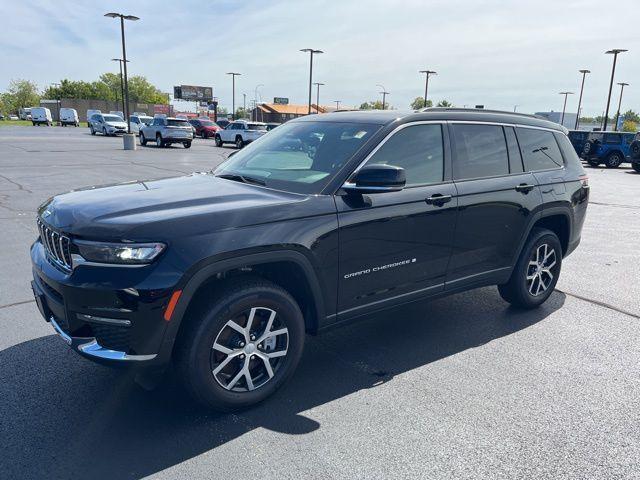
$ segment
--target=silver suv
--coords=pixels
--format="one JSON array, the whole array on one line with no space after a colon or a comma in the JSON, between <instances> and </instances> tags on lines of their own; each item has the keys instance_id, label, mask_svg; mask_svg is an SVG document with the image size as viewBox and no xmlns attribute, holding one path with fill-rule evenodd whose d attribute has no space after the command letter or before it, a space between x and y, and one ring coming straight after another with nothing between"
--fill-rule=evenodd
<instances>
[{"instance_id":1,"label":"silver suv","mask_svg":"<svg viewBox=\"0 0 640 480\"><path fill-rule=\"evenodd\" d=\"M140 144L144 146L148 142L155 142L157 147L164 147L174 143L182 143L185 148L190 148L193 137L192 125L186 120L177 118L155 117L150 125L143 126L140 130Z\"/></svg>"},{"instance_id":2,"label":"silver suv","mask_svg":"<svg viewBox=\"0 0 640 480\"><path fill-rule=\"evenodd\" d=\"M127 133L127 124L121 117L111 114L94 113L88 120L88 122L91 134L101 133L106 136L108 136Z\"/></svg>"},{"instance_id":3,"label":"silver suv","mask_svg":"<svg viewBox=\"0 0 640 480\"><path fill-rule=\"evenodd\" d=\"M220 147L225 143L233 143L239 149L245 145L259 138L268 132L266 123L256 122L250 122L243 120L238 120L229 124L223 129L216 132L215 139L216 146Z\"/></svg>"}]
</instances>

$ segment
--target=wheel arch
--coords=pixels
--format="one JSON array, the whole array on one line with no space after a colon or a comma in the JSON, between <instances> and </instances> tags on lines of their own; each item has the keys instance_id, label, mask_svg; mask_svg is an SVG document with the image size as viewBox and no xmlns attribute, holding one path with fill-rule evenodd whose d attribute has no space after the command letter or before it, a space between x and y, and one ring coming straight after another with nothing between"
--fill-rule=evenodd
<instances>
[{"instance_id":1,"label":"wheel arch","mask_svg":"<svg viewBox=\"0 0 640 480\"><path fill-rule=\"evenodd\" d=\"M326 311L319 281L311 262L304 254L294 250L277 250L279 251L249 254L211 262L197 269L181 287L182 293L167 327L163 341L162 353L170 355L184 319L208 298L208 293L226 279L232 276L249 275L253 277L257 276L275 283L289 292L298 303L304 315L306 332L313 333L317 331Z\"/></svg>"},{"instance_id":2,"label":"wheel arch","mask_svg":"<svg viewBox=\"0 0 640 480\"><path fill-rule=\"evenodd\" d=\"M517 253L512 262L514 266L534 228L546 228L554 232L559 237L563 252L563 256L568 252L571 239L572 212L568 206L557 206L553 207L549 207L541 211L532 219L521 240Z\"/></svg>"}]
</instances>

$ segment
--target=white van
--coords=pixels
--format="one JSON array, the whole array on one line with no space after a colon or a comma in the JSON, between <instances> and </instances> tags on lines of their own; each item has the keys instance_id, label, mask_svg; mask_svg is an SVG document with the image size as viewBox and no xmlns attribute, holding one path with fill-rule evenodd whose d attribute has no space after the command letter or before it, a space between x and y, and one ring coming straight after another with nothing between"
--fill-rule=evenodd
<instances>
[{"instance_id":1,"label":"white van","mask_svg":"<svg viewBox=\"0 0 640 480\"><path fill-rule=\"evenodd\" d=\"M44 124L50 127L53 123L51 113L49 109L44 107L31 107L31 119L34 126Z\"/></svg>"},{"instance_id":2,"label":"white van","mask_svg":"<svg viewBox=\"0 0 640 480\"><path fill-rule=\"evenodd\" d=\"M31 112L31 108L20 108L18 114L19 119L22 120L30 120Z\"/></svg>"},{"instance_id":3,"label":"white van","mask_svg":"<svg viewBox=\"0 0 640 480\"><path fill-rule=\"evenodd\" d=\"M62 126L71 125L78 127L79 125L79 118L76 110L72 108L60 108L60 123Z\"/></svg>"},{"instance_id":4,"label":"white van","mask_svg":"<svg viewBox=\"0 0 640 480\"><path fill-rule=\"evenodd\" d=\"M95 114L102 114L101 110L97 109L90 109L86 111L87 126L89 127L90 125L90 121L91 117Z\"/></svg>"},{"instance_id":5,"label":"white van","mask_svg":"<svg viewBox=\"0 0 640 480\"><path fill-rule=\"evenodd\" d=\"M125 117L123 112L119 111L110 111L109 114L115 115L119 116L124 120Z\"/></svg>"}]
</instances>

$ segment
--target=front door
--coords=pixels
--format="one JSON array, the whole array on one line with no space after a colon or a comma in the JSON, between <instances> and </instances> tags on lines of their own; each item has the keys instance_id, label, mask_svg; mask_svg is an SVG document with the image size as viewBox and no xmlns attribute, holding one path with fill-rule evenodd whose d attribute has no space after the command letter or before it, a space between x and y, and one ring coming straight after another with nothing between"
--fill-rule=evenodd
<instances>
[{"instance_id":1,"label":"front door","mask_svg":"<svg viewBox=\"0 0 640 480\"><path fill-rule=\"evenodd\" d=\"M445 146L446 131L441 123L415 123L401 126L372 153L366 163L394 165L405 169L407 184L403 191L358 195L344 195L336 197L340 234L340 270L338 300L339 320L426 294L442 290L450 256L456 217L457 197L455 186L449 179L448 150Z\"/></svg>"}]
</instances>

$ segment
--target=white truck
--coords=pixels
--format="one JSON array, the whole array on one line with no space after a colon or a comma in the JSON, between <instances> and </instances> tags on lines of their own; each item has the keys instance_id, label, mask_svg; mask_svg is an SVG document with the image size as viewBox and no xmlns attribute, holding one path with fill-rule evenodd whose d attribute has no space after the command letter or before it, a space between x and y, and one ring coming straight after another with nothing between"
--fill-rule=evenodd
<instances>
[{"instance_id":1,"label":"white truck","mask_svg":"<svg viewBox=\"0 0 640 480\"><path fill-rule=\"evenodd\" d=\"M44 107L31 107L31 119L33 126L39 125L43 124L49 126L53 125L52 115L49 109Z\"/></svg>"},{"instance_id":2,"label":"white truck","mask_svg":"<svg viewBox=\"0 0 640 480\"><path fill-rule=\"evenodd\" d=\"M226 143L233 143L239 149L245 145L259 138L268 132L267 127L265 123L257 122L251 122L244 120L237 120L230 123L223 129L216 132L215 139L216 146L220 147Z\"/></svg>"},{"instance_id":3,"label":"white truck","mask_svg":"<svg viewBox=\"0 0 640 480\"><path fill-rule=\"evenodd\" d=\"M78 114L76 110L72 108L60 108L60 125L63 126L71 125L77 127L79 126L79 119Z\"/></svg>"}]
</instances>

